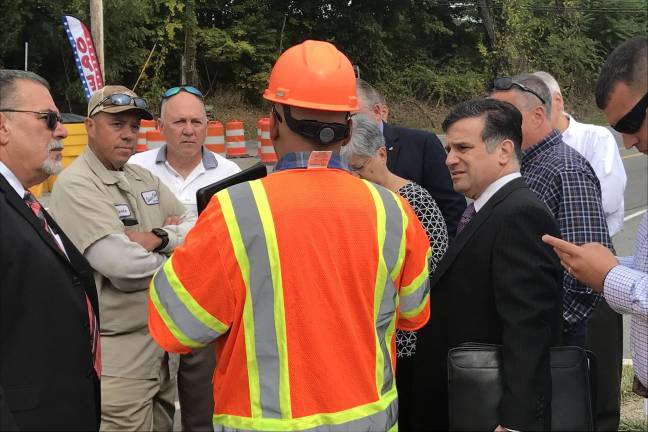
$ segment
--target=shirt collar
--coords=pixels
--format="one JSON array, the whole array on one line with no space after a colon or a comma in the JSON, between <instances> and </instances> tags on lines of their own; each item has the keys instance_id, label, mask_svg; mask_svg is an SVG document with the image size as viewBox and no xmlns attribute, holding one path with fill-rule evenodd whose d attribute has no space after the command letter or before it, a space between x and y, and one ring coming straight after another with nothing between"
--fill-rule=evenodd
<instances>
[{"instance_id":1,"label":"shirt collar","mask_svg":"<svg viewBox=\"0 0 648 432\"><path fill-rule=\"evenodd\" d=\"M121 171L107 169L101 161L97 157L93 150L88 146L81 156L83 157L88 166L99 178L104 184L116 184L123 180L124 176ZM122 167L123 173L127 170L129 171L129 175L132 175L137 180L141 180L141 178L136 171L129 169L129 165L127 163Z\"/></svg>"},{"instance_id":2,"label":"shirt collar","mask_svg":"<svg viewBox=\"0 0 648 432\"><path fill-rule=\"evenodd\" d=\"M25 198L24 197L26 190L18 179L8 167L0 160L0 175L2 175L12 187L21 198Z\"/></svg>"},{"instance_id":3,"label":"shirt collar","mask_svg":"<svg viewBox=\"0 0 648 432\"><path fill-rule=\"evenodd\" d=\"M311 152L292 152L287 154L280 158L275 167L273 172L277 172L290 169L302 169L308 167L308 162ZM332 169L340 169L348 171L348 167L345 161L340 157L339 153L333 152L331 158L327 164L327 168Z\"/></svg>"},{"instance_id":4,"label":"shirt collar","mask_svg":"<svg viewBox=\"0 0 648 432\"><path fill-rule=\"evenodd\" d=\"M555 145L559 144L562 140L561 135L557 129L553 129L548 135L535 145L528 149L523 152L522 163L523 165L531 161L546 150Z\"/></svg>"},{"instance_id":5,"label":"shirt collar","mask_svg":"<svg viewBox=\"0 0 648 432\"><path fill-rule=\"evenodd\" d=\"M573 133L580 125L581 123L577 122L571 115L567 113L563 113L562 115L565 115L568 119L568 126L565 130L562 135Z\"/></svg>"},{"instance_id":6,"label":"shirt collar","mask_svg":"<svg viewBox=\"0 0 648 432\"><path fill-rule=\"evenodd\" d=\"M514 172L501 177L490 184L474 202L475 211L478 212L498 190L514 179L521 177L520 172Z\"/></svg>"},{"instance_id":7,"label":"shirt collar","mask_svg":"<svg viewBox=\"0 0 648 432\"><path fill-rule=\"evenodd\" d=\"M216 158L212 152L207 150L203 147L201 148L202 154L202 162L205 169L212 169L217 168L218 162ZM159 148L156 158L155 163L165 163L167 160L167 146L166 144Z\"/></svg>"}]
</instances>

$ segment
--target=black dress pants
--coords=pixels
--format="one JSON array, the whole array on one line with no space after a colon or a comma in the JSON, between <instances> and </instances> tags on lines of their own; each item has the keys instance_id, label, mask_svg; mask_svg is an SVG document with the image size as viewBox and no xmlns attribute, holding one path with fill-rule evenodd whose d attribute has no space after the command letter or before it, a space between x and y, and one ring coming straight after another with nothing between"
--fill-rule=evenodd
<instances>
[{"instance_id":1,"label":"black dress pants","mask_svg":"<svg viewBox=\"0 0 648 432\"><path fill-rule=\"evenodd\" d=\"M606 301L602 299L588 320L588 327L586 348L594 352L598 360L597 383L597 401L595 409L596 417L596 429L600 431L618 430L620 419L620 390L622 370L623 348L623 323L622 316L610 308Z\"/></svg>"}]
</instances>

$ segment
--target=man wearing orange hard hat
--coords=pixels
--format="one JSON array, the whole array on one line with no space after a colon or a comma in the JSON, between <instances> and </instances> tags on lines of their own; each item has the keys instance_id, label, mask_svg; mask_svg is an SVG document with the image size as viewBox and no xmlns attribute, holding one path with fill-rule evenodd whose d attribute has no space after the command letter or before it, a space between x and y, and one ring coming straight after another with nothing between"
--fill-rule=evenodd
<instances>
[{"instance_id":1,"label":"man wearing orange hard hat","mask_svg":"<svg viewBox=\"0 0 648 432\"><path fill-rule=\"evenodd\" d=\"M219 362L214 375L214 431L267 430L385 431L397 428L398 403L394 376L396 327L412 331L423 326L429 317L428 261L430 257L429 240L410 207L391 191L350 175L339 157L339 149L349 140L350 113L358 108L355 77L350 61L329 42L306 41L283 52L273 68L264 98L272 103L271 136L279 159L274 173L265 178L234 186L216 194L187 238L153 279L150 290L149 325L153 338L167 351L185 353L217 340Z\"/></svg>"}]
</instances>

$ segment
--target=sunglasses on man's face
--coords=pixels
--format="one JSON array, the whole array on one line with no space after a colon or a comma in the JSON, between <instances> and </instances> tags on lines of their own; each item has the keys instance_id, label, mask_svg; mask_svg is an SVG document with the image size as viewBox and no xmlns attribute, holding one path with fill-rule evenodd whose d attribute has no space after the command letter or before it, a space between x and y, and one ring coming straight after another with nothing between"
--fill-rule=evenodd
<instances>
[{"instance_id":1,"label":"sunglasses on man's face","mask_svg":"<svg viewBox=\"0 0 648 432\"><path fill-rule=\"evenodd\" d=\"M611 126L618 132L625 134L634 134L640 129L646 116L646 111L648 108L648 91L630 111L623 116L617 123Z\"/></svg>"},{"instance_id":2,"label":"sunglasses on man's face","mask_svg":"<svg viewBox=\"0 0 648 432\"><path fill-rule=\"evenodd\" d=\"M12 109L0 109L0 112L28 113L35 114L39 116L38 118L46 120L46 126L50 131L54 131L59 123L62 123L62 119L59 113L52 111L46 111L42 112L38 111L20 110Z\"/></svg>"},{"instance_id":3,"label":"sunglasses on man's face","mask_svg":"<svg viewBox=\"0 0 648 432\"><path fill-rule=\"evenodd\" d=\"M534 95L545 105L546 101L536 92L523 84L516 81L509 77L497 77L493 82L493 90L504 91L510 90L511 88L516 87L525 92L530 93Z\"/></svg>"},{"instance_id":4,"label":"sunglasses on man's face","mask_svg":"<svg viewBox=\"0 0 648 432\"><path fill-rule=\"evenodd\" d=\"M125 94L113 94L108 96L96 105L90 113L88 117L92 117L93 113L100 107L113 106L122 106L133 105L137 108L146 110L148 107L148 105L144 99L139 97L135 97Z\"/></svg>"},{"instance_id":5,"label":"sunglasses on man's face","mask_svg":"<svg viewBox=\"0 0 648 432\"><path fill-rule=\"evenodd\" d=\"M202 99L205 98L201 91L194 87L186 85L187 86L179 86L173 87L165 91L162 97L164 99L171 97L177 94L182 91L185 91L198 97Z\"/></svg>"}]
</instances>

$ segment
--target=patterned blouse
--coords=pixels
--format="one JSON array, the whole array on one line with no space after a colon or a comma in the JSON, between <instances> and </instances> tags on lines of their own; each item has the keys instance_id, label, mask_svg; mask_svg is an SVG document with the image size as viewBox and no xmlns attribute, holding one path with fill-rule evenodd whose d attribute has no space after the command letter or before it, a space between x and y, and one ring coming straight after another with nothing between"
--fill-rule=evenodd
<instances>
[{"instance_id":1,"label":"patterned blouse","mask_svg":"<svg viewBox=\"0 0 648 432\"><path fill-rule=\"evenodd\" d=\"M399 189L398 193L407 200L427 233L432 251L432 255L429 265L430 276L435 271L438 263L446 252L448 245L448 236L446 224L439 208L435 201L426 189L415 183L411 182ZM396 340L397 350L397 357L409 357L414 355L416 347L416 342L417 336L415 331L409 331L397 330Z\"/></svg>"}]
</instances>

